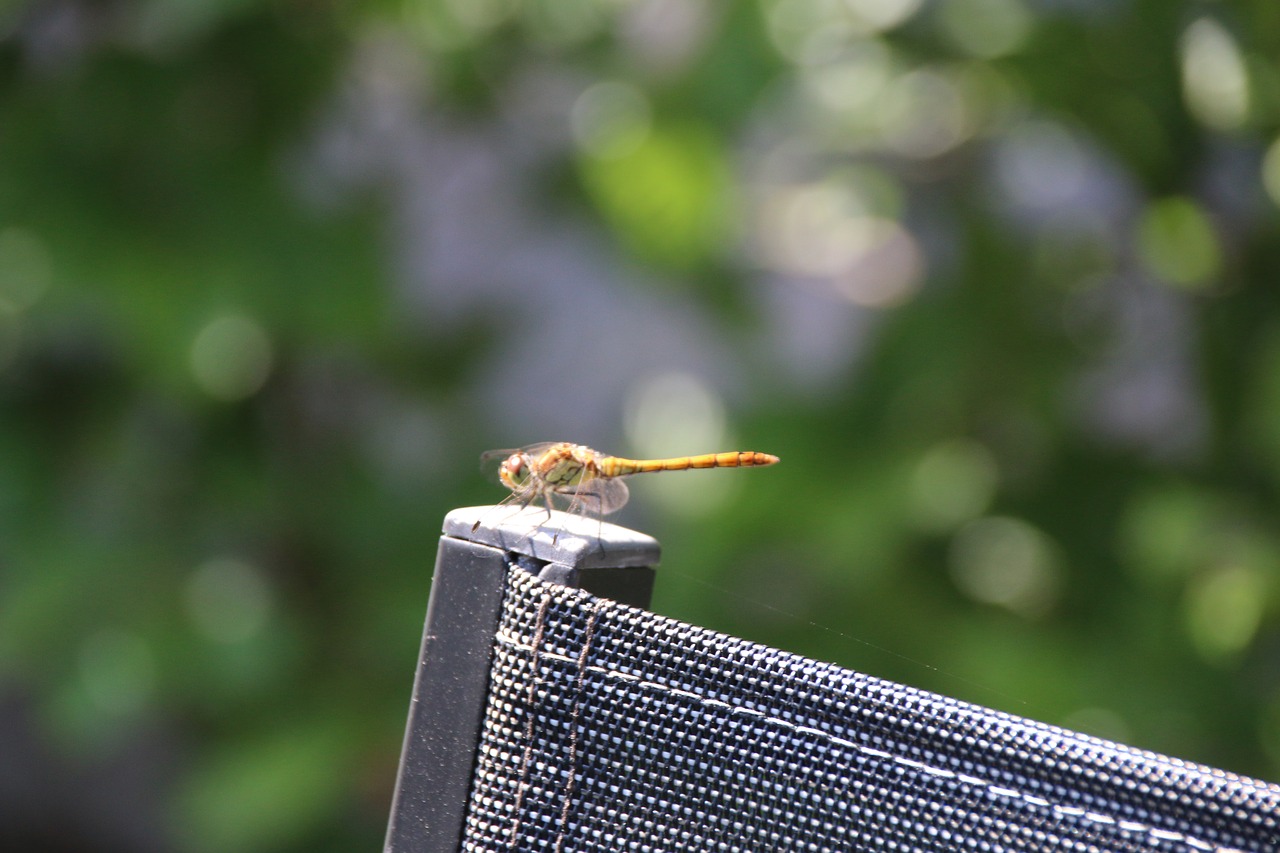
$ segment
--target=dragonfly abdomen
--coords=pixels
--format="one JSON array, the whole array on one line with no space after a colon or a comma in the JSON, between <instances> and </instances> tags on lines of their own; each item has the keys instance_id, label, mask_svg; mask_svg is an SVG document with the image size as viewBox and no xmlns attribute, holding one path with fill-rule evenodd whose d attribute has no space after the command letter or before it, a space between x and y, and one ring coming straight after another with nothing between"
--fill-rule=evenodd
<instances>
[{"instance_id":1,"label":"dragonfly abdomen","mask_svg":"<svg viewBox=\"0 0 1280 853\"><path fill-rule=\"evenodd\" d=\"M663 471L731 467L747 467L772 465L778 461L778 457L768 454L751 451L735 451L673 458L646 460L636 460L617 457L607 457L599 461L599 469L603 476L622 476L630 474Z\"/></svg>"}]
</instances>

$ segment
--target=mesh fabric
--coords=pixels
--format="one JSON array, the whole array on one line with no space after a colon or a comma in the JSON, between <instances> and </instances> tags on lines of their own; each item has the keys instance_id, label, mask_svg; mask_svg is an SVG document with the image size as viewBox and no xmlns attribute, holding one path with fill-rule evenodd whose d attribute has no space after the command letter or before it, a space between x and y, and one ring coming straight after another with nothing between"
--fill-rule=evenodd
<instances>
[{"instance_id":1,"label":"mesh fabric","mask_svg":"<svg viewBox=\"0 0 1280 853\"><path fill-rule=\"evenodd\" d=\"M490 691L463 843L465 851L675 851L876 850L1275 851L1280 849L1280 787L1129 748L823 664L541 581L521 569L512 569L495 646Z\"/></svg>"}]
</instances>

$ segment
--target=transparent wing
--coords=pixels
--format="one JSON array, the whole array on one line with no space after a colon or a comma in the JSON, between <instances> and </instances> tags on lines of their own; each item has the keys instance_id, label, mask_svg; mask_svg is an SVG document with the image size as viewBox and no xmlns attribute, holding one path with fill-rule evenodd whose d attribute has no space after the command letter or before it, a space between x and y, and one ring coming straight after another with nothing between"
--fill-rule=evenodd
<instances>
[{"instance_id":1,"label":"transparent wing","mask_svg":"<svg viewBox=\"0 0 1280 853\"><path fill-rule=\"evenodd\" d=\"M615 512L627 503L629 496L629 490L625 482L617 478L597 478L578 485L572 492L574 503L581 507L584 513L588 515L602 516Z\"/></svg>"},{"instance_id":2,"label":"transparent wing","mask_svg":"<svg viewBox=\"0 0 1280 853\"><path fill-rule=\"evenodd\" d=\"M498 472L503 461L516 451L512 449L500 449L487 451L480 456L480 469L486 480L495 483L500 483Z\"/></svg>"}]
</instances>

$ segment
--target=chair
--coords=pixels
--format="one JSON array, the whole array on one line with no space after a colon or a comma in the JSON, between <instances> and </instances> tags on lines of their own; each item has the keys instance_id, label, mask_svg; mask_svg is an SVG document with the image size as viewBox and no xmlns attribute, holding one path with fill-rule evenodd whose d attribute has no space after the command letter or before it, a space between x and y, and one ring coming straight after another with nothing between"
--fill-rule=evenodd
<instances>
[{"instance_id":1,"label":"chair","mask_svg":"<svg viewBox=\"0 0 1280 853\"><path fill-rule=\"evenodd\" d=\"M481 507L453 511L445 519L386 846L393 853L452 851L954 851L1280 851L1280 786L1124 746L874 678L646 612L659 554L657 541L623 528L565 516L558 537L537 527L541 512L508 517Z\"/></svg>"}]
</instances>

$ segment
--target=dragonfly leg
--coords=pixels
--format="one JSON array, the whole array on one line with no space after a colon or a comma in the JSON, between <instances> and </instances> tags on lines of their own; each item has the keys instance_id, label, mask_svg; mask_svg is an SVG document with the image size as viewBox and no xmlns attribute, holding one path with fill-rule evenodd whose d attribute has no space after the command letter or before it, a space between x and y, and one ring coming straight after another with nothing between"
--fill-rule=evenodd
<instances>
[{"instance_id":1,"label":"dragonfly leg","mask_svg":"<svg viewBox=\"0 0 1280 853\"><path fill-rule=\"evenodd\" d=\"M503 507L507 506L513 503L519 495L514 492L500 501L492 508L491 512ZM471 529L473 533L478 529L485 519L491 513L486 513L476 520ZM524 505L528 505L526 500Z\"/></svg>"},{"instance_id":2,"label":"dragonfly leg","mask_svg":"<svg viewBox=\"0 0 1280 853\"><path fill-rule=\"evenodd\" d=\"M519 492L513 492L493 506L494 511L503 507L514 506L516 511L511 515L518 514L528 507L537 496L536 492L523 493ZM475 532L489 515L485 514L474 523L472 527L472 532Z\"/></svg>"},{"instance_id":3,"label":"dragonfly leg","mask_svg":"<svg viewBox=\"0 0 1280 853\"><path fill-rule=\"evenodd\" d=\"M547 515L547 521L549 522L553 517L553 507L550 492L545 492L543 496ZM553 534L552 545L554 546L558 541L558 535L559 531L558 530Z\"/></svg>"},{"instance_id":4,"label":"dragonfly leg","mask_svg":"<svg viewBox=\"0 0 1280 853\"><path fill-rule=\"evenodd\" d=\"M599 549L599 553L602 555L607 555L607 550L604 539L603 530L604 521L602 516L597 516L598 527L597 542Z\"/></svg>"}]
</instances>

